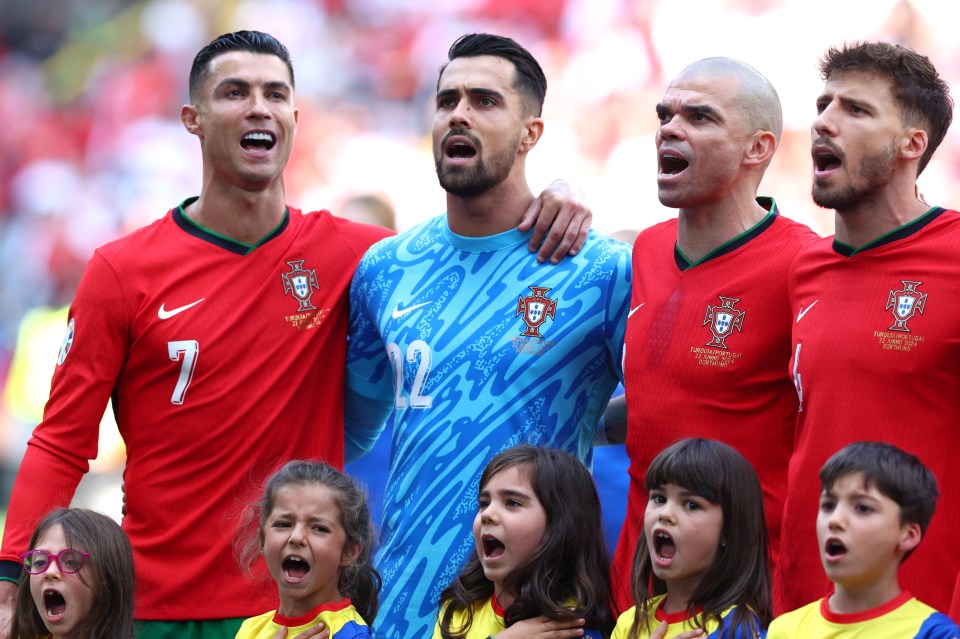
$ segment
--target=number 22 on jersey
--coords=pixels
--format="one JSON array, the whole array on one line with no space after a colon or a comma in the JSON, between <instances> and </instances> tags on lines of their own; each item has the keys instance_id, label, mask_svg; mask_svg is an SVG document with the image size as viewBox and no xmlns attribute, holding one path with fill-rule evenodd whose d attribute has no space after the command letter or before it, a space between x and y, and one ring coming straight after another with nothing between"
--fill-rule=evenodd
<instances>
[{"instance_id":1,"label":"number 22 on jersey","mask_svg":"<svg viewBox=\"0 0 960 639\"><path fill-rule=\"evenodd\" d=\"M399 345L393 342L387 344L386 349L389 358L393 366L395 386L395 406L398 410L408 407L424 409L432 407L432 397L422 393L431 364L432 353L428 344L422 340L414 340L409 345L404 356ZM408 397L404 395L404 362L418 365Z\"/></svg>"}]
</instances>

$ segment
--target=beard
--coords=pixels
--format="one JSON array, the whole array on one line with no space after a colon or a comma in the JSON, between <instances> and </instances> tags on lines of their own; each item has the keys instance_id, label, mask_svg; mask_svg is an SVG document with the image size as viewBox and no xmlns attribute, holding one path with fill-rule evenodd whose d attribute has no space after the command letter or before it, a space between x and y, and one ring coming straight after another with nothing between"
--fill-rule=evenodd
<instances>
[{"instance_id":1,"label":"beard","mask_svg":"<svg viewBox=\"0 0 960 639\"><path fill-rule=\"evenodd\" d=\"M821 187L820 189L815 181L812 188L812 197L815 203L822 208L833 209L840 213L850 210L860 208L871 201L886 188L887 184L891 181L895 171L896 161L895 142L891 145L863 159L858 174L859 180L857 184L848 183L840 186L831 191Z\"/></svg>"},{"instance_id":2,"label":"beard","mask_svg":"<svg viewBox=\"0 0 960 639\"><path fill-rule=\"evenodd\" d=\"M442 149L446 145L442 142L439 149L435 151L435 167L440 184L445 191L455 196L466 198L479 196L505 181L512 169L520 143L519 133L513 144L491 158L488 165L481 156L481 145L475 137L463 130L451 130L444 138L454 135L467 136L473 143L476 149L475 161L472 166L464 167L458 166L454 167L443 164L444 156Z\"/></svg>"}]
</instances>

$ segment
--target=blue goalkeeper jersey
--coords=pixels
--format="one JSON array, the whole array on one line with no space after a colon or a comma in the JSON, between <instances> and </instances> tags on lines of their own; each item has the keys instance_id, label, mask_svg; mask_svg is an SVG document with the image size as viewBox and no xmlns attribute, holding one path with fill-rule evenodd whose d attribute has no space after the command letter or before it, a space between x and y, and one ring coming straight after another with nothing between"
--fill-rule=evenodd
<instances>
[{"instance_id":1,"label":"blue goalkeeper jersey","mask_svg":"<svg viewBox=\"0 0 960 639\"><path fill-rule=\"evenodd\" d=\"M374 245L362 259L352 281L346 419L381 419L394 411L392 450L385 491L381 543L375 562L384 580L380 610L375 625L381 638L429 637L436 620L440 593L457 575L474 550L471 528L477 509L478 480L488 460L501 450L522 443L550 446L568 451L590 465L595 427L618 380L622 380L621 355L630 295L630 248L591 231L582 251L556 265L539 263L527 247L529 235L515 230L489 237L463 237L450 232L445 215Z\"/></svg>"}]
</instances>

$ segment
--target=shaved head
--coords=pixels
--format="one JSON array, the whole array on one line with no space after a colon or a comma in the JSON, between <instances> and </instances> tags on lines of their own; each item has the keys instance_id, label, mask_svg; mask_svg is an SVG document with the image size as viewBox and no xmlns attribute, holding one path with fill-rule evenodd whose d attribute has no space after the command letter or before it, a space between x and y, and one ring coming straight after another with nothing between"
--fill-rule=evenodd
<instances>
[{"instance_id":1,"label":"shaved head","mask_svg":"<svg viewBox=\"0 0 960 639\"><path fill-rule=\"evenodd\" d=\"M744 119L744 123L747 128L772 132L779 143L782 130L782 111L779 97L774 87L764 76L751 66L735 59L723 57L714 57L700 60L686 67L674 80L701 78L730 78L736 80L737 86L736 106Z\"/></svg>"}]
</instances>

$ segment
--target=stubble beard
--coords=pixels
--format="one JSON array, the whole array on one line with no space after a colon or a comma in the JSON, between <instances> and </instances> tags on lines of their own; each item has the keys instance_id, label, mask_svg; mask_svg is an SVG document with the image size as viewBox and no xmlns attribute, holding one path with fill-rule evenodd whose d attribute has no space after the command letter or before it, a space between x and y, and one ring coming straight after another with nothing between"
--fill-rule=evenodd
<instances>
[{"instance_id":1,"label":"stubble beard","mask_svg":"<svg viewBox=\"0 0 960 639\"><path fill-rule=\"evenodd\" d=\"M895 143L862 160L858 174L862 182L858 185L848 183L832 191L818 188L815 180L811 192L814 202L822 208L835 210L840 213L861 208L874 200L886 187L894 175L896 163Z\"/></svg>"},{"instance_id":2,"label":"stubble beard","mask_svg":"<svg viewBox=\"0 0 960 639\"><path fill-rule=\"evenodd\" d=\"M512 169L519 148L520 140L519 135L514 144L509 147L502 153L491 158L489 168L480 155L481 148L477 147L476 161L472 166L464 167L444 166L442 153L435 158L435 166L440 185L448 193L458 197L467 198L479 196L497 186L506 180Z\"/></svg>"}]
</instances>

